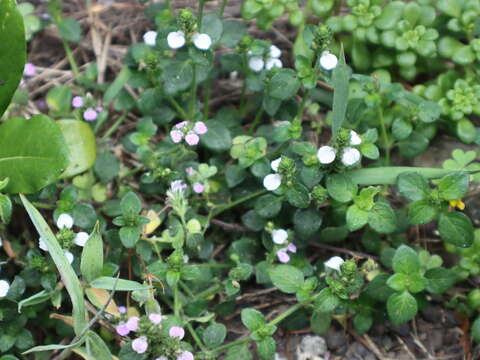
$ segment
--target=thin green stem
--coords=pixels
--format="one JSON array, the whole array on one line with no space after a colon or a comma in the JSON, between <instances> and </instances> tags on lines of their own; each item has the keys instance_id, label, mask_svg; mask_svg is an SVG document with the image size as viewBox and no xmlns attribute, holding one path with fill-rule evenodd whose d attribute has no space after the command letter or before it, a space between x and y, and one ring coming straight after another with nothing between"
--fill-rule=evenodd
<instances>
[{"instance_id":1,"label":"thin green stem","mask_svg":"<svg viewBox=\"0 0 480 360\"><path fill-rule=\"evenodd\" d=\"M216 284L207 289L202 292L198 293L196 296L197 299L202 299L207 298L215 294L222 288L221 284Z\"/></svg>"},{"instance_id":2,"label":"thin green stem","mask_svg":"<svg viewBox=\"0 0 480 360\"><path fill-rule=\"evenodd\" d=\"M217 353L225 350L230 348L234 346L241 345L249 342L253 340L249 337L251 336L247 336L247 337L239 339L234 341L220 346L210 351L213 353Z\"/></svg>"},{"instance_id":3,"label":"thin green stem","mask_svg":"<svg viewBox=\"0 0 480 360\"><path fill-rule=\"evenodd\" d=\"M173 97L169 96L168 95L167 99L172 105L178 113L184 120L188 120L188 115L178 103Z\"/></svg>"},{"instance_id":4,"label":"thin green stem","mask_svg":"<svg viewBox=\"0 0 480 360\"><path fill-rule=\"evenodd\" d=\"M234 201L230 202L227 204L219 208L215 211L213 213L212 218L216 216L217 216L225 211L242 203L262 195L268 192L267 190L261 190L254 193L252 193Z\"/></svg>"},{"instance_id":5,"label":"thin green stem","mask_svg":"<svg viewBox=\"0 0 480 360\"><path fill-rule=\"evenodd\" d=\"M203 16L205 1L206 0L199 0L198 18L198 28L201 29L202 24Z\"/></svg>"},{"instance_id":6,"label":"thin green stem","mask_svg":"<svg viewBox=\"0 0 480 360\"><path fill-rule=\"evenodd\" d=\"M257 127L261 121L264 111L263 106L257 113L255 118L249 129L249 134L252 135Z\"/></svg>"},{"instance_id":7,"label":"thin green stem","mask_svg":"<svg viewBox=\"0 0 480 360\"><path fill-rule=\"evenodd\" d=\"M190 297L195 297L195 296L191 290L189 288L184 282L180 280L179 282L180 286L185 293Z\"/></svg>"},{"instance_id":8,"label":"thin green stem","mask_svg":"<svg viewBox=\"0 0 480 360\"><path fill-rule=\"evenodd\" d=\"M45 203L39 202L32 202L33 205L38 208L47 209L55 209L57 205Z\"/></svg>"},{"instance_id":9,"label":"thin green stem","mask_svg":"<svg viewBox=\"0 0 480 360\"><path fill-rule=\"evenodd\" d=\"M178 284L177 283L174 287L174 313L176 317L178 317L180 316L181 304L180 297L180 293L178 288Z\"/></svg>"},{"instance_id":10,"label":"thin green stem","mask_svg":"<svg viewBox=\"0 0 480 360\"><path fill-rule=\"evenodd\" d=\"M79 68L77 64L73 55L73 53L67 41L65 40L63 40L63 46L68 60L71 68L74 74L75 79L79 80L77 79L80 77L80 73Z\"/></svg>"},{"instance_id":11,"label":"thin green stem","mask_svg":"<svg viewBox=\"0 0 480 360\"><path fill-rule=\"evenodd\" d=\"M194 64L192 64L193 72L192 84L191 93L190 113L190 117L193 119L195 114L196 102L197 92L196 69L196 65Z\"/></svg>"},{"instance_id":12,"label":"thin green stem","mask_svg":"<svg viewBox=\"0 0 480 360\"><path fill-rule=\"evenodd\" d=\"M275 325L279 323L292 314L304 306L304 303L297 303L284 312L273 319L269 322L269 325Z\"/></svg>"},{"instance_id":13,"label":"thin green stem","mask_svg":"<svg viewBox=\"0 0 480 360\"><path fill-rule=\"evenodd\" d=\"M385 155L386 165L390 165L390 142L388 138L388 134L386 128L385 122L383 114L383 110L380 106L378 111L382 137L384 145L385 151Z\"/></svg>"},{"instance_id":14,"label":"thin green stem","mask_svg":"<svg viewBox=\"0 0 480 360\"><path fill-rule=\"evenodd\" d=\"M120 116L107 130L101 138L101 140L105 140L106 139L114 132L115 132L122 123L126 118L127 116L127 112L125 112L120 115Z\"/></svg>"},{"instance_id":15,"label":"thin green stem","mask_svg":"<svg viewBox=\"0 0 480 360\"><path fill-rule=\"evenodd\" d=\"M223 17L225 9L226 4L228 0L223 0L220 7L219 12L220 17Z\"/></svg>"},{"instance_id":16,"label":"thin green stem","mask_svg":"<svg viewBox=\"0 0 480 360\"><path fill-rule=\"evenodd\" d=\"M190 322L188 322L187 325L187 327L194 340L199 347L202 351L205 351L206 349L205 345L204 345L193 328Z\"/></svg>"},{"instance_id":17,"label":"thin green stem","mask_svg":"<svg viewBox=\"0 0 480 360\"><path fill-rule=\"evenodd\" d=\"M203 119L206 120L208 119L209 113L209 102L211 91L211 81L209 80L207 80L204 89L204 96L203 107L204 105L203 112Z\"/></svg>"}]
</instances>

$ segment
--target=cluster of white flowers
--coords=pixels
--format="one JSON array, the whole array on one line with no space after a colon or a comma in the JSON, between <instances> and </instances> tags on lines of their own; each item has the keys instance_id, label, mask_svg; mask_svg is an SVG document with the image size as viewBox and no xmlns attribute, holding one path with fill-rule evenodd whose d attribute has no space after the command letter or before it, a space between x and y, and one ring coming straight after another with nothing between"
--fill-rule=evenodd
<instances>
[{"instance_id":1,"label":"cluster of white flowers","mask_svg":"<svg viewBox=\"0 0 480 360\"><path fill-rule=\"evenodd\" d=\"M74 224L74 220L71 215L64 213L58 217L56 224L59 230L67 229L71 229ZM86 243L89 237L89 234L85 232L80 232L75 235L74 242L77 246L83 247ZM49 250L44 240L40 236L39 241L39 247L44 251L48 252ZM74 259L74 255L68 250L64 250L64 253L70 263L72 263Z\"/></svg>"},{"instance_id":2,"label":"cluster of white flowers","mask_svg":"<svg viewBox=\"0 0 480 360\"><path fill-rule=\"evenodd\" d=\"M324 69L328 71L332 70L337 66L338 62L338 60L336 56L328 51L324 51L321 55L319 60L320 66Z\"/></svg>"},{"instance_id":3,"label":"cluster of white flowers","mask_svg":"<svg viewBox=\"0 0 480 360\"><path fill-rule=\"evenodd\" d=\"M328 268L333 270L340 271L341 269L341 265L345 262L342 258L338 256L334 256L327 260L324 264L325 268Z\"/></svg>"},{"instance_id":4,"label":"cluster of white flowers","mask_svg":"<svg viewBox=\"0 0 480 360\"><path fill-rule=\"evenodd\" d=\"M270 70L274 67L282 68L283 65L280 59L281 54L281 50L275 45L271 45L269 49L268 55L265 60L262 56L251 56L251 52L249 52L250 57L248 63L250 69L255 72L259 72L263 70L263 69Z\"/></svg>"},{"instance_id":5,"label":"cluster of white flowers","mask_svg":"<svg viewBox=\"0 0 480 360\"><path fill-rule=\"evenodd\" d=\"M264 177L263 182L264 187L269 191L273 191L279 188L281 184L282 180L282 176L281 175L277 173L279 165L281 161L281 157L277 159L272 161L271 163L271 167L272 169L275 173L268 174L268 175Z\"/></svg>"},{"instance_id":6,"label":"cluster of white flowers","mask_svg":"<svg viewBox=\"0 0 480 360\"><path fill-rule=\"evenodd\" d=\"M167 36L167 40L168 46L172 49L178 49L182 47L186 44L186 39L184 31L176 31L174 32L170 32ZM209 35L204 33L196 33L192 35L192 39L194 46L200 50L205 50L203 51L209 50L212 44L212 41Z\"/></svg>"},{"instance_id":7,"label":"cluster of white flowers","mask_svg":"<svg viewBox=\"0 0 480 360\"><path fill-rule=\"evenodd\" d=\"M359 145L363 142L360 137L355 131L351 130L350 133L350 146L343 149L342 153L341 158L342 163L346 166L352 166L360 161L361 157L359 150L353 147ZM326 145L319 148L317 153L317 157L320 163L325 165L332 163L336 159L337 155L337 151L335 148Z\"/></svg>"}]
</instances>

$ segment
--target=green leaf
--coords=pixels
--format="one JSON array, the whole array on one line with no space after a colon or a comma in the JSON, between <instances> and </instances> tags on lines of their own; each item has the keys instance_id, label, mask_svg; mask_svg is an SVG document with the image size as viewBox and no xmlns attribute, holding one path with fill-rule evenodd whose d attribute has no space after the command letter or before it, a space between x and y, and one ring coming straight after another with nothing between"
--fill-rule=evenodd
<instances>
[{"instance_id":1,"label":"green leaf","mask_svg":"<svg viewBox=\"0 0 480 360\"><path fill-rule=\"evenodd\" d=\"M12 203L9 196L0 193L0 221L6 224L10 222L12 211Z\"/></svg>"},{"instance_id":2,"label":"green leaf","mask_svg":"<svg viewBox=\"0 0 480 360\"><path fill-rule=\"evenodd\" d=\"M119 233L120 239L123 245L127 248L133 248L136 244L138 241L140 237L140 229L136 226L125 226L120 229Z\"/></svg>"},{"instance_id":3,"label":"green leaf","mask_svg":"<svg viewBox=\"0 0 480 360\"><path fill-rule=\"evenodd\" d=\"M395 252L394 256L392 260L392 265L395 272L398 273L409 274L414 272L418 272L420 269L420 261L418 256L416 252L411 248L405 245L401 245Z\"/></svg>"},{"instance_id":4,"label":"green leaf","mask_svg":"<svg viewBox=\"0 0 480 360\"><path fill-rule=\"evenodd\" d=\"M81 257L81 264L80 266L81 272L87 283L91 282L102 274L103 264L103 243L99 228L99 223L97 222L85 245L84 246Z\"/></svg>"},{"instance_id":5,"label":"green leaf","mask_svg":"<svg viewBox=\"0 0 480 360\"><path fill-rule=\"evenodd\" d=\"M358 188L356 184L351 181L351 177L345 174L335 174L327 177L326 184L327 190L330 196L337 201L344 203L351 201L356 193Z\"/></svg>"},{"instance_id":6,"label":"green leaf","mask_svg":"<svg viewBox=\"0 0 480 360\"><path fill-rule=\"evenodd\" d=\"M264 218L272 218L276 216L280 212L282 205L281 198L271 194L267 194L260 197L256 200L254 208L256 213Z\"/></svg>"},{"instance_id":7,"label":"green leaf","mask_svg":"<svg viewBox=\"0 0 480 360\"><path fill-rule=\"evenodd\" d=\"M242 322L249 330L254 331L259 329L264 326L266 322L265 318L262 313L254 309L248 308L241 310L241 318Z\"/></svg>"},{"instance_id":8,"label":"green leaf","mask_svg":"<svg viewBox=\"0 0 480 360\"><path fill-rule=\"evenodd\" d=\"M287 100L293 97L297 92L300 86L300 82L297 77L296 73L291 69L279 69L276 73L271 79L268 85L268 94L272 97L281 100Z\"/></svg>"},{"instance_id":9,"label":"green leaf","mask_svg":"<svg viewBox=\"0 0 480 360\"><path fill-rule=\"evenodd\" d=\"M41 291L27 298L21 300L18 304L17 309L20 314L22 309L24 307L26 307L31 306L42 303L47 301L52 297L52 293L48 291L44 290Z\"/></svg>"},{"instance_id":10,"label":"green leaf","mask_svg":"<svg viewBox=\"0 0 480 360\"><path fill-rule=\"evenodd\" d=\"M249 350L248 345L238 345L230 348L227 352L225 356L224 360L251 360L254 358Z\"/></svg>"},{"instance_id":11,"label":"green leaf","mask_svg":"<svg viewBox=\"0 0 480 360\"><path fill-rule=\"evenodd\" d=\"M318 311L314 311L313 315L311 316L310 323L311 328L314 333L323 335L327 333L328 329L330 328L332 317L331 313L325 313Z\"/></svg>"},{"instance_id":12,"label":"green leaf","mask_svg":"<svg viewBox=\"0 0 480 360\"><path fill-rule=\"evenodd\" d=\"M480 343L480 317L477 317L473 323L471 327L471 333L473 338L476 343Z\"/></svg>"},{"instance_id":13,"label":"green leaf","mask_svg":"<svg viewBox=\"0 0 480 360\"><path fill-rule=\"evenodd\" d=\"M116 97L127 83L131 77L131 73L128 67L124 66L120 72L116 76L114 81L108 87L104 94L103 101L104 105L109 105Z\"/></svg>"},{"instance_id":14,"label":"green leaf","mask_svg":"<svg viewBox=\"0 0 480 360\"><path fill-rule=\"evenodd\" d=\"M349 85L349 81L351 74L350 68L346 64L343 48L342 46L339 58L339 62L332 73L332 80L334 87L334 91L332 113L333 111L332 136L335 139L344 121L348 102Z\"/></svg>"},{"instance_id":15,"label":"green leaf","mask_svg":"<svg viewBox=\"0 0 480 360\"><path fill-rule=\"evenodd\" d=\"M73 97L71 88L67 86L61 85L60 86L56 86L50 89L47 94L46 99L47 104L51 112L58 113L64 113L68 112L71 108L71 102Z\"/></svg>"},{"instance_id":16,"label":"green leaf","mask_svg":"<svg viewBox=\"0 0 480 360\"><path fill-rule=\"evenodd\" d=\"M67 18L58 24L58 29L61 36L64 40L72 42L79 42L81 39L81 27L79 22L71 18Z\"/></svg>"},{"instance_id":17,"label":"green leaf","mask_svg":"<svg viewBox=\"0 0 480 360\"><path fill-rule=\"evenodd\" d=\"M122 198L121 203L122 213L125 214L137 214L141 212L142 206L141 200L139 198L134 192L130 191L129 192L125 194Z\"/></svg>"},{"instance_id":18,"label":"green leaf","mask_svg":"<svg viewBox=\"0 0 480 360\"><path fill-rule=\"evenodd\" d=\"M112 360L112 355L108 347L103 340L99 335L92 331L88 331L86 338L87 350L87 354L93 358L91 359L100 360Z\"/></svg>"},{"instance_id":19,"label":"green leaf","mask_svg":"<svg viewBox=\"0 0 480 360\"><path fill-rule=\"evenodd\" d=\"M363 227L368 221L369 215L368 211L366 211L361 209L356 205L352 205L347 209L346 218L347 226L350 231L355 231Z\"/></svg>"},{"instance_id":20,"label":"green leaf","mask_svg":"<svg viewBox=\"0 0 480 360\"><path fill-rule=\"evenodd\" d=\"M410 224L415 225L425 224L435 219L437 215L437 208L431 204L429 200L419 200L413 202L409 204L408 209L408 219Z\"/></svg>"},{"instance_id":21,"label":"green leaf","mask_svg":"<svg viewBox=\"0 0 480 360\"><path fill-rule=\"evenodd\" d=\"M29 201L26 197L20 194L21 200L38 232L46 244L50 254L61 276L71 300L73 308L74 331L77 335L81 333L86 325L85 310L82 287L73 269L54 235L46 222L38 211Z\"/></svg>"},{"instance_id":22,"label":"green leaf","mask_svg":"<svg viewBox=\"0 0 480 360\"><path fill-rule=\"evenodd\" d=\"M75 176L89 169L94 165L96 157L96 141L95 136L90 126L86 122L75 120L61 120L57 122L61 130L67 146L69 154L69 165L62 175L63 178Z\"/></svg>"},{"instance_id":23,"label":"green leaf","mask_svg":"<svg viewBox=\"0 0 480 360\"><path fill-rule=\"evenodd\" d=\"M428 179L437 179L450 173L453 171L446 169L428 168L412 167L378 167L374 168L360 169L346 172L345 175L349 177L352 182L359 185L370 185L395 184L399 175L406 172L416 172Z\"/></svg>"},{"instance_id":24,"label":"green leaf","mask_svg":"<svg viewBox=\"0 0 480 360\"><path fill-rule=\"evenodd\" d=\"M293 206L300 208L307 208L310 203L310 198L309 191L303 184L297 183L290 187L289 187L285 193L285 196L288 202Z\"/></svg>"},{"instance_id":25,"label":"green leaf","mask_svg":"<svg viewBox=\"0 0 480 360\"><path fill-rule=\"evenodd\" d=\"M30 349L29 350L22 353L24 355L35 352L48 351L58 350L62 350L75 347L82 344L85 340L85 337L81 337L78 341L68 344L57 344L47 345L37 346Z\"/></svg>"},{"instance_id":26,"label":"green leaf","mask_svg":"<svg viewBox=\"0 0 480 360\"><path fill-rule=\"evenodd\" d=\"M369 216L368 223L370 227L379 233L387 234L392 233L397 230L397 223L395 211L391 207L388 203L378 202L374 206L369 212Z\"/></svg>"},{"instance_id":27,"label":"green leaf","mask_svg":"<svg viewBox=\"0 0 480 360\"><path fill-rule=\"evenodd\" d=\"M54 182L68 165L68 150L61 132L57 124L45 115L34 115L31 119L13 118L0 125L0 173L3 178L8 177L10 181L4 190L8 193L32 193Z\"/></svg>"},{"instance_id":28,"label":"green leaf","mask_svg":"<svg viewBox=\"0 0 480 360\"><path fill-rule=\"evenodd\" d=\"M167 94L173 95L180 91L185 90L189 88L193 80L193 69L191 61L185 61L183 62L176 62L166 66L161 76L164 83L164 89Z\"/></svg>"},{"instance_id":29,"label":"green leaf","mask_svg":"<svg viewBox=\"0 0 480 360\"><path fill-rule=\"evenodd\" d=\"M413 201L425 199L428 195L430 190L428 184L427 180L420 174L416 172L406 172L400 174L397 180L397 184L400 194L406 198Z\"/></svg>"},{"instance_id":30,"label":"green leaf","mask_svg":"<svg viewBox=\"0 0 480 360\"><path fill-rule=\"evenodd\" d=\"M125 291L148 290L149 287L134 281L122 279L118 279L113 277L100 277L90 282L90 286L96 288L108 290Z\"/></svg>"},{"instance_id":31,"label":"green leaf","mask_svg":"<svg viewBox=\"0 0 480 360\"><path fill-rule=\"evenodd\" d=\"M387 281L387 285L391 288L396 291L401 291L408 290L409 279L408 275L401 273L396 273L389 277Z\"/></svg>"},{"instance_id":32,"label":"green leaf","mask_svg":"<svg viewBox=\"0 0 480 360\"><path fill-rule=\"evenodd\" d=\"M302 272L294 266L288 265L279 265L269 269L269 275L273 284L280 290L283 292L292 294L297 292L303 286L304 280L304 276Z\"/></svg>"},{"instance_id":33,"label":"green leaf","mask_svg":"<svg viewBox=\"0 0 480 360\"><path fill-rule=\"evenodd\" d=\"M8 106L22 78L26 59L25 29L22 15L16 10L16 0L0 0L0 93L0 119Z\"/></svg>"},{"instance_id":34,"label":"green leaf","mask_svg":"<svg viewBox=\"0 0 480 360\"><path fill-rule=\"evenodd\" d=\"M272 360L274 357L276 348L276 344L275 340L271 337L270 336L265 338L258 342L257 343L257 352L261 360Z\"/></svg>"},{"instance_id":35,"label":"green leaf","mask_svg":"<svg viewBox=\"0 0 480 360\"><path fill-rule=\"evenodd\" d=\"M203 334L203 340L205 344L209 347L213 348L221 345L224 341L226 337L227 331L225 325L218 323L211 323L205 330Z\"/></svg>"},{"instance_id":36,"label":"green leaf","mask_svg":"<svg viewBox=\"0 0 480 360\"><path fill-rule=\"evenodd\" d=\"M474 229L471 221L465 214L457 212L447 212L440 215L438 226L439 233L441 238L448 243L452 244L459 247L469 247L472 245L474 238Z\"/></svg>"},{"instance_id":37,"label":"green leaf","mask_svg":"<svg viewBox=\"0 0 480 360\"><path fill-rule=\"evenodd\" d=\"M439 194L443 199L448 200L457 200L462 198L467 193L468 189L469 179L469 175L465 172L455 172L445 176L440 180L438 184Z\"/></svg>"},{"instance_id":38,"label":"green leaf","mask_svg":"<svg viewBox=\"0 0 480 360\"><path fill-rule=\"evenodd\" d=\"M326 287L319 292L318 296L315 301L315 311L319 311L324 313L333 311L340 303L340 299L335 295L329 287Z\"/></svg>"},{"instance_id":39,"label":"green leaf","mask_svg":"<svg viewBox=\"0 0 480 360\"><path fill-rule=\"evenodd\" d=\"M217 120L210 120L205 122L208 128L208 132L201 136L201 144L210 150L219 152L224 151L230 149L232 142L232 137L229 129L223 124Z\"/></svg>"},{"instance_id":40,"label":"green leaf","mask_svg":"<svg viewBox=\"0 0 480 360\"><path fill-rule=\"evenodd\" d=\"M211 13L207 13L203 15L202 22L200 30L201 33L205 33L209 35L212 41L212 45L218 42L222 36L223 29L223 25L222 21L220 17L215 11Z\"/></svg>"},{"instance_id":41,"label":"green leaf","mask_svg":"<svg viewBox=\"0 0 480 360\"><path fill-rule=\"evenodd\" d=\"M387 301L387 309L389 316L391 320L394 324L399 324L404 323L414 318L418 310L417 302L413 296L408 292L404 291L405 292L392 294Z\"/></svg>"},{"instance_id":42,"label":"green leaf","mask_svg":"<svg viewBox=\"0 0 480 360\"><path fill-rule=\"evenodd\" d=\"M402 18L404 3L400 1L392 1L383 8L381 14L376 18L375 22L375 26L381 30L385 30L392 29L396 26L401 18Z\"/></svg>"},{"instance_id":43,"label":"green leaf","mask_svg":"<svg viewBox=\"0 0 480 360\"><path fill-rule=\"evenodd\" d=\"M353 319L353 324L355 331L361 334L365 333L370 329L373 324L373 317L368 313L357 313Z\"/></svg>"},{"instance_id":44,"label":"green leaf","mask_svg":"<svg viewBox=\"0 0 480 360\"><path fill-rule=\"evenodd\" d=\"M427 289L430 293L435 294L441 294L445 292L451 288L455 284L457 280L457 276L455 272L449 269L441 267L430 269L424 274L427 280Z\"/></svg>"},{"instance_id":45,"label":"green leaf","mask_svg":"<svg viewBox=\"0 0 480 360\"><path fill-rule=\"evenodd\" d=\"M295 231L299 233L300 236L304 236L306 237L311 236L317 232L320 228L322 224L322 218L320 213L315 209L310 208L308 209L299 209L295 212L293 220Z\"/></svg>"}]
</instances>

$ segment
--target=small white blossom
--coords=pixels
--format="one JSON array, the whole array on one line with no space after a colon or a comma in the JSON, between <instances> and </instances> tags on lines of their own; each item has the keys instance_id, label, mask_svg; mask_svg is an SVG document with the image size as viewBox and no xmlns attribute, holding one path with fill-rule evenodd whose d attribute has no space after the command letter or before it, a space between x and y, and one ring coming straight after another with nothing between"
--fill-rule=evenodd
<instances>
[{"instance_id":1,"label":"small white blossom","mask_svg":"<svg viewBox=\"0 0 480 360\"><path fill-rule=\"evenodd\" d=\"M271 163L271 167L273 171L278 172L278 168L280 164L281 160L281 156L280 158L276 158L278 159L272 161Z\"/></svg>"},{"instance_id":2,"label":"small white blossom","mask_svg":"<svg viewBox=\"0 0 480 360\"><path fill-rule=\"evenodd\" d=\"M337 66L338 60L336 56L328 51L324 51L321 56L319 62L320 60L320 65L323 69L328 70L332 70Z\"/></svg>"},{"instance_id":3,"label":"small white blossom","mask_svg":"<svg viewBox=\"0 0 480 360\"><path fill-rule=\"evenodd\" d=\"M44 251L48 251L48 248L44 240L40 237L39 240L39 248Z\"/></svg>"},{"instance_id":4,"label":"small white blossom","mask_svg":"<svg viewBox=\"0 0 480 360\"><path fill-rule=\"evenodd\" d=\"M266 189L270 191L273 191L279 188L281 184L282 178L283 177L279 174L270 174L264 177L263 184Z\"/></svg>"},{"instance_id":5,"label":"small white blossom","mask_svg":"<svg viewBox=\"0 0 480 360\"><path fill-rule=\"evenodd\" d=\"M354 148L348 147L344 149L342 156L342 162L345 166L349 166L353 165L359 161L361 157L361 156L360 152L356 149Z\"/></svg>"},{"instance_id":6,"label":"small white blossom","mask_svg":"<svg viewBox=\"0 0 480 360\"><path fill-rule=\"evenodd\" d=\"M332 257L324 263L325 267L328 268L338 271L340 271L340 268L344 261L341 257L337 256L333 256L335 257Z\"/></svg>"},{"instance_id":7,"label":"small white blossom","mask_svg":"<svg viewBox=\"0 0 480 360\"><path fill-rule=\"evenodd\" d=\"M84 247L86 243L89 238L89 234L85 232L80 232L78 233L77 233L74 239L74 243L79 246L82 247Z\"/></svg>"},{"instance_id":8,"label":"small white blossom","mask_svg":"<svg viewBox=\"0 0 480 360\"><path fill-rule=\"evenodd\" d=\"M267 70L271 70L273 67L282 68L283 65L281 60L276 58L270 58L266 60L265 67Z\"/></svg>"},{"instance_id":9,"label":"small white blossom","mask_svg":"<svg viewBox=\"0 0 480 360\"><path fill-rule=\"evenodd\" d=\"M275 244L279 244L279 245L283 244L287 241L288 237L288 233L286 230L282 229L274 229L271 234L272 236L272 240Z\"/></svg>"},{"instance_id":10,"label":"small white blossom","mask_svg":"<svg viewBox=\"0 0 480 360\"><path fill-rule=\"evenodd\" d=\"M172 181L170 185L170 190L173 192L181 192L188 186L181 180L174 180L176 181Z\"/></svg>"},{"instance_id":11,"label":"small white blossom","mask_svg":"<svg viewBox=\"0 0 480 360\"><path fill-rule=\"evenodd\" d=\"M8 282L4 280L0 280L0 298L2 298L6 296L9 290L10 286Z\"/></svg>"},{"instance_id":12,"label":"small white blossom","mask_svg":"<svg viewBox=\"0 0 480 360\"><path fill-rule=\"evenodd\" d=\"M0 247L4 246L3 245L3 241L1 237L0 238Z\"/></svg>"},{"instance_id":13,"label":"small white blossom","mask_svg":"<svg viewBox=\"0 0 480 360\"><path fill-rule=\"evenodd\" d=\"M250 58L248 64L250 69L255 72L260 72L264 67L264 61L261 57L257 56L254 56Z\"/></svg>"},{"instance_id":14,"label":"small white blossom","mask_svg":"<svg viewBox=\"0 0 480 360\"><path fill-rule=\"evenodd\" d=\"M156 44L157 32L155 31L147 31L143 36L144 43L149 46L155 46Z\"/></svg>"},{"instance_id":15,"label":"small white blossom","mask_svg":"<svg viewBox=\"0 0 480 360\"><path fill-rule=\"evenodd\" d=\"M317 153L317 157L320 163L323 164L329 164L333 162L335 160L336 156L336 149L330 146L324 146L320 147Z\"/></svg>"},{"instance_id":16,"label":"small white blossom","mask_svg":"<svg viewBox=\"0 0 480 360\"><path fill-rule=\"evenodd\" d=\"M269 51L269 56L272 58L279 58L281 55L281 51L277 46L273 45L271 45Z\"/></svg>"},{"instance_id":17,"label":"small white blossom","mask_svg":"<svg viewBox=\"0 0 480 360\"><path fill-rule=\"evenodd\" d=\"M362 143L362 139L360 137L355 131L351 130L350 133L350 145L357 146L355 145L360 145Z\"/></svg>"},{"instance_id":18,"label":"small white blossom","mask_svg":"<svg viewBox=\"0 0 480 360\"><path fill-rule=\"evenodd\" d=\"M212 43L212 41L209 35L207 34L201 33L197 33L192 36L192 39L195 46L196 47L201 50L207 50L211 47Z\"/></svg>"},{"instance_id":19,"label":"small white blossom","mask_svg":"<svg viewBox=\"0 0 480 360\"><path fill-rule=\"evenodd\" d=\"M72 228L74 221L71 215L64 213L62 214L60 214L57 220L57 224L56 222L58 228L61 229L65 228L70 229Z\"/></svg>"},{"instance_id":20,"label":"small white blossom","mask_svg":"<svg viewBox=\"0 0 480 360\"><path fill-rule=\"evenodd\" d=\"M64 250L64 253L66 257L70 264L72 263L74 259L74 255L69 251L68 250Z\"/></svg>"},{"instance_id":21,"label":"small white blossom","mask_svg":"<svg viewBox=\"0 0 480 360\"><path fill-rule=\"evenodd\" d=\"M176 49L180 48L184 46L186 41L185 38L185 34L181 31L177 31L175 32L170 32L167 37L167 41L168 45L171 49Z\"/></svg>"}]
</instances>

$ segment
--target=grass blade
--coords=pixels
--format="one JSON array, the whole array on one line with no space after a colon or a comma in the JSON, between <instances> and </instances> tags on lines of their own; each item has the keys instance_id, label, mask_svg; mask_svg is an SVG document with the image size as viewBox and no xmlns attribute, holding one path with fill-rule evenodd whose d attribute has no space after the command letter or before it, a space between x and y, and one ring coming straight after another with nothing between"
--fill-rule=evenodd
<instances>
[{"instance_id":1,"label":"grass blade","mask_svg":"<svg viewBox=\"0 0 480 360\"><path fill-rule=\"evenodd\" d=\"M332 75L332 79L334 87L333 104L333 113L332 136L334 141L345 119L348 100L348 95L349 81L351 74L350 68L346 64L343 48L342 46L340 54L339 62L337 66L333 71Z\"/></svg>"}]
</instances>

